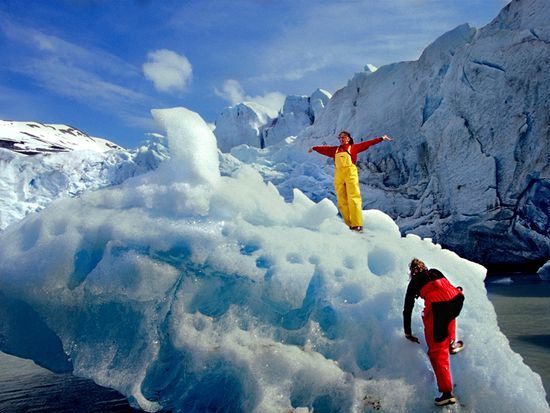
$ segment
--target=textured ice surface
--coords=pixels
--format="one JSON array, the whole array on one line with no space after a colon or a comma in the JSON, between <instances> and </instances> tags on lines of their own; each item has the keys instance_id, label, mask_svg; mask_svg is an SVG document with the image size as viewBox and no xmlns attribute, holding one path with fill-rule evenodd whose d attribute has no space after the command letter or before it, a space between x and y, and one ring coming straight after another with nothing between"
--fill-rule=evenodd
<instances>
[{"instance_id":1,"label":"textured ice surface","mask_svg":"<svg viewBox=\"0 0 550 413\"><path fill-rule=\"evenodd\" d=\"M7 228L0 236L0 350L33 359L52 370L73 372L120 391L144 410L252 412L368 412L432 412L436 387L423 340L421 346L405 340L402 330L402 305L408 279L407 264L415 256L442 270L455 285L462 285L467 299L458 323L458 335L466 342L466 350L451 359L456 390L462 412L548 412L542 380L523 363L500 331L483 283L486 270L427 240L411 235L403 238L392 219L379 210L364 211L364 234L351 233L338 217L335 205L326 199L316 203L295 189L290 203L254 169L244 166L221 177L214 137L200 116L181 108L153 112L156 119L167 129L172 156L155 171L129 179L120 185L52 203L47 209ZM421 335L420 305L415 306L412 332Z\"/></svg>"}]
</instances>

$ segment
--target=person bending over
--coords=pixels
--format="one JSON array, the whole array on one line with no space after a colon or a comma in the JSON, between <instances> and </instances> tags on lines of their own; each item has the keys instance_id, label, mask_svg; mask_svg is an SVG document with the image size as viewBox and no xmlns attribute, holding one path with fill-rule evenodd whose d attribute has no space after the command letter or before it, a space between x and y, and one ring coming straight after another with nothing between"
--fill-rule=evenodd
<instances>
[{"instance_id":1,"label":"person bending over","mask_svg":"<svg viewBox=\"0 0 550 413\"><path fill-rule=\"evenodd\" d=\"M462 341L456 341L456 318L462 309L464 297L461 287L454 287L438 269L430 269L420 260L415 258L409 263L410 278L405 297L403 315L404 332L407 339L419 344L419 339L411 334L411 316L415 301L419 297L423 299L425 307L422 316L425 337L428 347L428 355L434 371L439 391L443 394L435 399L435 405L442 406L456 403L456 399L453 393L453 385L450 367L449 354L456 354L465 347Z\"/></svg>"}]
</instances>

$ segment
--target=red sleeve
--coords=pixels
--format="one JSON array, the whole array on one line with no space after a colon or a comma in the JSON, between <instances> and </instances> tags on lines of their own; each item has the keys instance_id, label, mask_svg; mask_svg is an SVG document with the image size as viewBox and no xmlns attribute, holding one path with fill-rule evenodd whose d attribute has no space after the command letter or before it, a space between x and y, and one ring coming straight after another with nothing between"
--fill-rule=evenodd
<instances>
[{"instance_id":1,"label":"red sleeve","mask_svg":"<svg viewBox=\"0 0 550 413\"><path fill-rule=\"evenodd\" d=\"M312 147L312 149L317 152L323 155L333 158L335 157L335 154L338 147L336 146L316 146Z\"/></svg>"},{"instance_id":2,"label":"red sleeve","mask_svg":"<svg viewBox=\"0 0 550 413\"><path fill-rule=\"evenodd\" d=\"M383 138L379 137L380 138L376 138L366 141L362 142L352 145L352 153L357 154L368 149L369 147L377 144L383 141Z\"/></svg>"}]
</instances>

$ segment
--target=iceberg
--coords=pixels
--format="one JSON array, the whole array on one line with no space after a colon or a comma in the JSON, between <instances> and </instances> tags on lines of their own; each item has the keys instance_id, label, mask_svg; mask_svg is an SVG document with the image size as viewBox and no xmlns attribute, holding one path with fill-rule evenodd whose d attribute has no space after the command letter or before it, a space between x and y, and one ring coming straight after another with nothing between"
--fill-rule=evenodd
<instances>
[{"instance_id":1,"label":"iceberg","mask_svg":"<svg viewBox=\"0 0 550 413\"><path fill-rule=\"evenodd\" d=\"M550 280L550 261L549 259L546 263L537 270L537 273L541 279L546 280Z\"/></svg>"},{"instance_id":2,"label":"iceberg","mask_svg":"<svg viewBox=\"0 0 550 413\"><path fill-rule=\"evenodd\" d=\"M458 333L468 347L451 361L461 412L543 412L549 410L540 376L530 370L501 333L484 285L485 269L428 240L411 234L403 237L391 217L378 210L364 210L364 234L351 233L338 217L335 205L325 198L315 203L297 189L289 202L253 168L246 165L222 176L215 137L200 116L184 108L153 110L153 116L167 131L171 156L156 169L115 186L52 202L47 208L9 226L0 236L0 351L31 359L54 371L68 371L124 393L133 405L146 411L199 412L211 411L230 412L432 412L436 387L423 340L420 346L403 338L402 313L409 260L416 256L445 273L455 285L462 285L467 301L458 322ZM422 332L418 304L413 315L413 332Z\"/></svg>"}]
</instances>

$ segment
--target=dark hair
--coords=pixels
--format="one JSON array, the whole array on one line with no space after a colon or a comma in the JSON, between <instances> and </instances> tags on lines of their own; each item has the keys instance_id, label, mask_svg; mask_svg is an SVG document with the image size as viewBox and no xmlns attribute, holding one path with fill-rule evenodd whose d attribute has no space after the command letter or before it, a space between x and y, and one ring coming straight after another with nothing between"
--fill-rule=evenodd
<instances>
[{"instance_id":1,"label":"dark hair","mask_svg":"<svg viewBox=\"0 0 550 413\"><path fill-rule=\"evenodd\" d=\"M344 130L343 130L337 135L340 136L342 134L346 135L349 139L349 143L351 144L355 144L354 143L353 139L351 135L348 131Z\"/></svg>"},{"instance_id":2,"label":"dark hair","mask_svg":"<svg viewBox=\"0 0 550 413\"><path fill-rule=\"evenodd\" d=\"M411 278L422 272L427 273L428 269L424 262L417 258L413 258L409 265L410 272L411 276Z\"/></svg>"}]
</instances>

